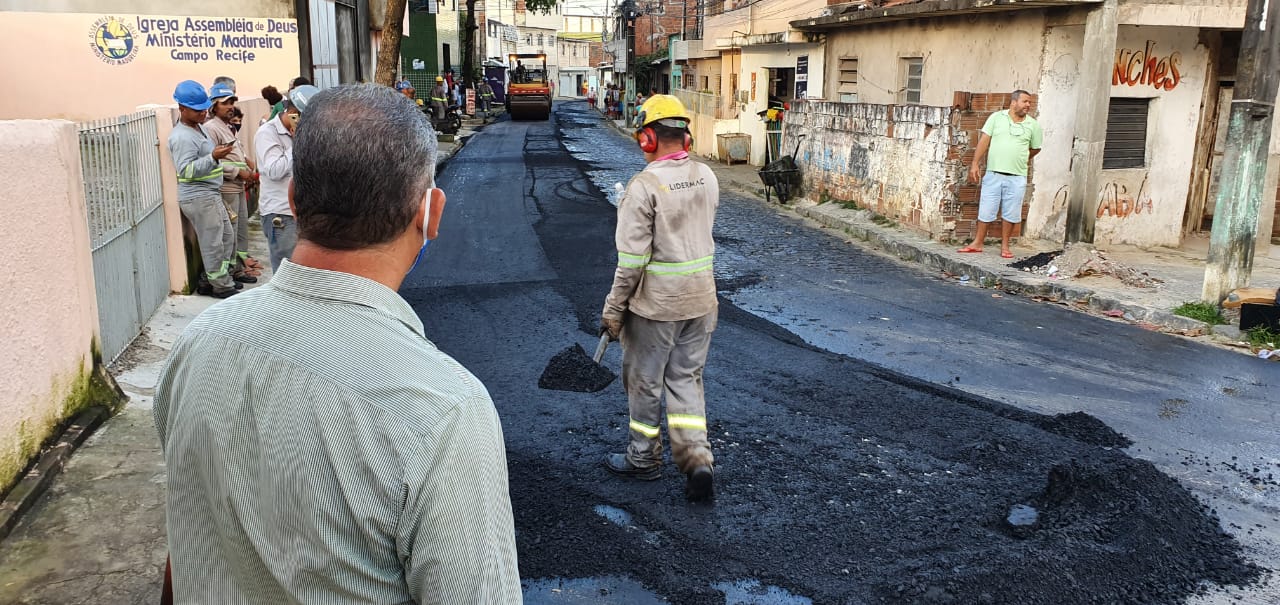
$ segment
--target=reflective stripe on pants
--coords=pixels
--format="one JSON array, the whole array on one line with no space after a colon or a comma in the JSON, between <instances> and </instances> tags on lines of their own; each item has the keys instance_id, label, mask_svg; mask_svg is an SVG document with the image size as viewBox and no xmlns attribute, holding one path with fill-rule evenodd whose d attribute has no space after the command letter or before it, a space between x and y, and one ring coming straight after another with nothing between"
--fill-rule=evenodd
<instances>
[{"instance_id":1,"label":"reflective stripe on pants","mask_svg":"<svg viewBox=\"0 0 1280 605\"><path fill-rule=\"evenodd\" d=\"M215 193L178 201L182 214L192 223L199 241L199 247L205 270L205 277L214 291L219 292L234 289L234 284L230 272L234 254L234 241L235 235L225 206L219 194Z\"/></svg>"},{"instance_id":2,"label":"reflective stripe on pants","mask_svg":"<svg viewBox=\"0 0 1280 605\"><path fill-rule=\"evenodd\" d=\"M624 352L622 370L624 387L628 395L630 419L630 440L627 456L636 466L651 466L662 462L663 446L659 429L662 415L662 397L666 395L668 433L671 443L673 460L683 474L698 466L714 464L706 431L705 405L702 376L711 337L716 325L717 312L697 318L672 322L655 321L633 314L628 314L620 337Z\"/></svg>"}]
</instances>

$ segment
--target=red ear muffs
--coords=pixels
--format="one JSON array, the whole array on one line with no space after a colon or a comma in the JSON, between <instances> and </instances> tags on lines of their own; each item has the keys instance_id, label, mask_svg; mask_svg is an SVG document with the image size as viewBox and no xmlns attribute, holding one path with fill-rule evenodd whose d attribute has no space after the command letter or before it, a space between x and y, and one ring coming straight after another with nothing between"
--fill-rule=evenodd
<instances>
[{"instance_id":1,"label":"red ear muffs","mask_svg":"<svg viewBox=\"0 0 1280 605\"><path fill-rule=\"evenodd\" d=\"M658 142L656 134L651 127L644 127L637 131L636 137L642 151L646 153L655 153L658 147Z\"/></svg>"},{"instance_id":2,"label":"red ear muffs","mask_svg":"<svg viewBox=\"0 0 1280 605\"><path fill-rule=\"evenodd\" d=\"M644 127L636 132L636 138L642 151L646 153L653 153L657 151L658 146L658 142L656 134L652 128ZM683 150L687 152L692 147L693 141L693 137L686 131L683 141Z\"/></svg>"}]
</instances>

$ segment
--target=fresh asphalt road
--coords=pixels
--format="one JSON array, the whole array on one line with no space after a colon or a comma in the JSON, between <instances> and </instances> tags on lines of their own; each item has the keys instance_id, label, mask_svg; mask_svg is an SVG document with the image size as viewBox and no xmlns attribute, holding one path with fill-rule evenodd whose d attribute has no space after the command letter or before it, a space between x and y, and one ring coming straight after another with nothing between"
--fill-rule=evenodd
<instances>
[{"instance_id":1,"label":"fresh asphalt road","mask_svg":"<svg viewBox=\"0 0 1280 605\"><path fill-rule=\"evenodd\" d=\"M575 341L589 347L613 268L613 209L602 192L643 166L637 149L581 103L561 103L551 122L498 122L473 137L438 179L449 198L441 234L401 291L425 320L429 336L487 384L503 418L522 569L528 602L834 602L963 601L977 583L991 586L993 602L1054 602L1000 588L1044 580L1007 570L1029 554L1064 553L1046 567L1067 569L1102 602L1138 602L1133 589L1174 598L1176 578L1142 579L1147 570L1124 567L1142 551L1091 549L1075 536L1061 544L1012 542L985 520L1042 491L1049 468L1070 458L1104 457L1106 464L1129 464L1127 457L1041 430L1015 410L1052 414L1086 411L1135 441L1126 454L1150 462L1216 510L1248 560L1272 569L1280 562L1280 498L1271 475L1280 476L1280 442L1271 394L1280 382L1275 364L1014 297L993 298L990 290L955 285L855 246L755 200L725 192L717 222L717 275L722 287L721 317L706 376L719 499L714 507L690 507L681 501L681 478L670 468L661 482L641 484L612 479L597 464L604 453L622 448L626 438L625 398L618 383L596 395L537 390L537 378L549 357ZM1198 603L1237 597L1260 604L1280 598L1272 581L1191 598ZM604 361L617 369L621 356L614 346ZM1012 453L1017 459L993 463L984 456Z\"/></svg>"}]
</instances>

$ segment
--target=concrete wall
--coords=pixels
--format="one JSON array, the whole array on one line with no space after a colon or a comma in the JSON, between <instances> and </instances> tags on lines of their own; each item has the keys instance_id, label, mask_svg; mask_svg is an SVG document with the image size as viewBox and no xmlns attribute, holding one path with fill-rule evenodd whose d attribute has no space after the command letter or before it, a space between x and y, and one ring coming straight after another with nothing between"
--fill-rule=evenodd
<instances>
[{"instance_id":1,"label":"concrete wall","mask_svg":"<svg viewBox=\"0 0 1280 605\"><path fill-rule=\"evenodd\" d=\"M826 39L826 85L823 98L837 100L840 57L858 58L859 80L858 100L863 103L884 104L900 102L899 93L905 82L901 57L922 57L924 61L921 104L939 106L950 105L954 91L1011 91L1019 88L1033 90L1040 79L1042 42L1045 26L1044 11L1026 10L979 16L974 15L947 19L924 19L831 31Z\"/></svg>"},{"instance_id":2,"label":"concrete wall","mask_svg":"<svg viewBox=\"0 0 1280 605\"><path fill-rule=\"evenodd\" d=\"M744 2L740 8L704 17L703 38L704 49L711 50L731 47L741 44L745 44L747 36L790 31L790 21L816 15L828 5L827 0L759 0L748 3Z\"/></svg>"},{"instance_id":3,"label":"concrete wall","mask_svg":"<svg viewBox=\"0 0 1280 605\"><path fill-rule=\"evenodd\" d=\"M88 376L94 367L94 344L98 330L97 310L76 125L62 121L0 121L0 162L9 174L24 176L11 179L0 192L0 203L8 220L0 221L0 252L7 261L0 265L0 286L6 293L0 297L0 363L7 369L0 383L0 488L7 484L61 420L76 412L83 403Z\"/></svg>"},{"instance_id":4,"label":"concrete wall","mask_svg":"<svg viewBox=\"0 0 1280 605\"><path fill-rule=\"evenodd\" d=\"M957 188L964 176L963 156L969 137L958 129L960 113L949 107L875 105L807 101L795 103L786 118L790 123L785 144L788 150L795 145L797 133L806 134L797 157L804 179L804 191L808 197L818 200L830 199L851 202L940 239L953 238L960 211Z\"/></svg>"},{"instance_id":5,"label":"concrete wall","mask_svg":"<svg viewBox=\"0 0 1280 605\"><path fill-rule=\"evenodd\" d=\"M34 11L57 13L138 14L149 14L195 16L205 15L226 16L243 16L285 18L296 18L296 6L294 0L225 0L215 5L203 1L191 0L43 0L36 2L29 0L0 0L0 11Z\"/></svg>"},{"instance_id":6,"label":"concrete wall","mask_svg":"<svg viewBox=\"0 0 1280 605\"><path fill-rule=\"evenodd\" d=\"M229 16L242 26L248 18L256 31L212 34L188 29L187 17L173 15L178 7L145 7L173 20L152 21L153 13L137 12L136 5L129 13L48 13L14 12L0 13L0 55L12 58L5 66L6 88L17 93L0 94L0 119L47 118L82 120L126 114L147 103L170 103L176 83L191 78L210 86L215 76L226 75L236 79L239 92L249 97L270 83L284 89L288 79L298 72L299 50L295 21L287 17L258 17L263 13L249 11L249 6L277 6L282 3L243 3L244 13L222 5L202 5L220 23ZM108 50L120 56L108 56L93 34L108 24L109 18L119 18L108 27L124 28L125 33L108 41L122 46ZM193 38L213 45L194 49L184 45ZM259 44L265 39L271 48L245 48L243 44ZM207 24L203 19L192 19L192 27ZM270 9L269 15L284 12Z\"/></svg>"},{"instance_id":7,"label":"concrete wall","mask_svg":"<svg viewBox=\"0 0 1280 605\"><path fill-rule=\"evenodd\" d=\"M1094 241L1099 244L1129 244L1143 247L1180 245L1197 130L1208 62L1208 50L1200 44L1198 30L1189 28L1120 26L1116 53L1123 59L1134 51L1148 53L1166 66L1177 65L1177 79L1170 69L1162 70L1165 85L1158 88L1146 83L1114 83L1108 88L1110 97L1151 98L1148 123L1147 162L1144 168L1103 171ZM1067 192L1076 103L1080 90L1078 68L1083 40L1083 28L1078 26L1050 27L1046 33L1038 117L1044 129L1044 151L1036 158L1035 191L1027 223L1028 235L1059 242L1064 235Z\"/></svg>"},{"instance_id":8,"label":"concrete wall","mask_svg":"<svg viewBox=\"0 0 1280 605\"><path fill-rule=\"evenodd\" d=\"M1244 24L1244 14L1249 0L1166 0L1162 2L1146 0L1120 0L1117 17L1120 24L1125 25L1170 26L1233 29L1241 29Z\"/></svg>"}]
</instances>

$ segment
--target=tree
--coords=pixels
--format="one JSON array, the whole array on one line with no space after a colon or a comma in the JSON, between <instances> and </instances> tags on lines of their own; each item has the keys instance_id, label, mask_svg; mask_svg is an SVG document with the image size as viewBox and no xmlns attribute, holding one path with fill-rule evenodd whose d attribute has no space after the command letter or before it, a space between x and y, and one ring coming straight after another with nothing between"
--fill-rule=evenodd
<instances>
[{"instance_id":1,"label":"tree","mask_svg":"<svg viewBox=\"0 0 1280 605\"><path fill-rule=\"evenodd\" d=\"M386 8L381 36L381 41L377 58L374 82L390 87L394 85L400 62L400 51L403 32L403 17L405 13L407 0L386 0ZM475 0L468 0L469 7Z\"/></svg>"},{"instance_id":2,"label":"tree","mask_svg":"<svg viewBox=\"0 0 1280 605\"><path fill-rule=\"evenodd\" d=\"M466 19L464 27L464 40L462 64L464 86L468 88L475 88L475 82L474 73L476 69L474 63L476 46L475 41L475 32L479 29L475 16L475 8L477 0L466 0Z\"/></svg>"}]
</instances>

